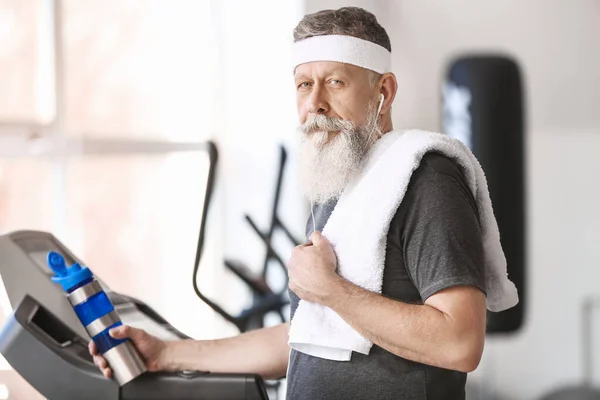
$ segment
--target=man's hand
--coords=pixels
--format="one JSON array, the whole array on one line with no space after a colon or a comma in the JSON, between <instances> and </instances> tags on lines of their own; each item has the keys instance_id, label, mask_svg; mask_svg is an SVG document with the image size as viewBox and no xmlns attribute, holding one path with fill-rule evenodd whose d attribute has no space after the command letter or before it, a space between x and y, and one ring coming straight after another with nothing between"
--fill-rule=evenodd
<instances>
[{"instance_id":1,"label":"man's hand","mask_svg":"<svg viewBox=\"0 0 600 400\"><path fill-rule=\"evenodd\" d=\"M289 279L289 288L300 298L307 301L323 304L327 303L328 297L331 293L332 286L338 283L342 278L336 273L337 263L337 259L332 247L328 240L319 232L316 231L309 237L310 243L297 246L292 252L291 258L288 263Z\"/></svg>"},{"instance_id":2,"label":"man's hand","mask_svg":"<svg viewBox=\"0 0 600 400\"><path fill-rule=\"evenodd\" d=\"M130 338L144 360L148 371L158 371L168 369L167 350L167 343L149 334L142 330L126 326L122 326L111 329L109 333L114 339L121 339ZM98 353L94 342L90 340L89 347L89 353L93 356L94 362L101 370L106 378L110 378L112 372L105 358Z\"/></svg>"}]
</instances>

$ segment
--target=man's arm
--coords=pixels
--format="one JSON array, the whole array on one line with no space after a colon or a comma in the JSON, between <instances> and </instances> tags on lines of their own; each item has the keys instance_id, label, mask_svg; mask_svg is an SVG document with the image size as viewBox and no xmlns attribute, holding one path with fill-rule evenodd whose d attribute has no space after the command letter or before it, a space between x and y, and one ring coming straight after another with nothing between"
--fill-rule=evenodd
<instances>
[{"instance_id":1,"label":"man's arm","mask_svg":"<svg viewBox=\"0 0 600 400\"><path fill-rule=\"evenodd\" d=\"M143 358L149 371L163 371L192 370L229 373L252 373L259 374L266 379L277 378L285 376L288 363L289 351L288 340L289 324L285 323L274 327L266 328L250 332L231 338L207 341L185 340L166 342L143 331L129 326L122 326L111 329L110 334L115 339L131 339ZM109 378L112 372L103 356L99 354L93 340L89 344L89 350L94 359L94 363L100 368L105 377Z\"/></svg>"},{"instance_id":2,"label":"man's arm","mask_svg":"<svg viewBox=\"0 0 600 400\"><path fill-rule=\"evenodd\" d=\"M245 333L238 336L225 339L201 341L195 340L186 340L167 343L167 349L165 353L166 370L194 370L231 373L258 373L266 379L279 378L285 376L288 364L289 352L288 340L289 322L275 326Z\"/></svg>"},{"instance_id":3,"label":"man's arm","mask_svg":"<svg viewBox=\"0 0 600 400\"><path fill-rule=\"evenodd\" d=\"M288 267L290 274L290 287L300 298L330 307L350 325L374 343L403 358L448 369L469 372L476 368L480 360L483 349L485 330L486 308L485 296L480 289L470 286L456 286L441 290L428 298L422 306L403 303L366 290L353 284L336 274L336 266L335 255L330 244L324 236L318 232L314 232L310 238L312 243L294 248Z\"/></svg>"},{"instance_id":4,"label":"man's arm","mask_svg":"<svg viewBox=\"0 0 600 400\"><path fill-rule=\"evenodd\" d=\"M357 331L377 345L401 357L414 361L443 368L465 372L471 372L478 366L483 350L485 335L486 305L484 294L476 287L462 286L453 287L441 291L428 298L424 305L415 305L399 302L365 290L347 281L340 277L327 298L323 299L323 304L329 306Z\"/></svg>"}]
</instances>

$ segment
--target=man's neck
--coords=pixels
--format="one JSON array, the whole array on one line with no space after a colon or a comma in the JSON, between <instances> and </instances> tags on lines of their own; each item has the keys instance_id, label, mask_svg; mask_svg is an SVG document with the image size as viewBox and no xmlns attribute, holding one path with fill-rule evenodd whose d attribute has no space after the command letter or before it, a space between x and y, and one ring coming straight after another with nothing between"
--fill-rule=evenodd
<instances>
[{"instance_id":1,"label":"man's neck","mask_svg":"<svg viewBox=\"0 0 600 400\"><path fill-rule=\"evenodd\" d=\"M391 117L391 109L388 113L384 114L380 120L380 129L383 135L387 134L393 130L393 125Z\"/></svg>"},{"instance_id":2,"label":"man's neck","mask_svg":"<svg viewBox=\"0 0 600 400\"><path fill-rule=\"evenodd\" d=\"M381 126L380 127L382 134L383 135L384 135L392 131L393 131L393 125L390 118L390 120L382 121L383 122Z\"/></svg>"}]
</instances>

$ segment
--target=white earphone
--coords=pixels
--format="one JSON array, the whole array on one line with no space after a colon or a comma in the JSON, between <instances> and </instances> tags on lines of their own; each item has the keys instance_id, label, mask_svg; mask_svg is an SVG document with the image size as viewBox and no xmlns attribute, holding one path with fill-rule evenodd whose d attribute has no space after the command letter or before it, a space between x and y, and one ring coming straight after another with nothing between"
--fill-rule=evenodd
<instances>
[{"instance_id":1,"label":"white earphone","mask_svg":"<svg viewBox=\"0 0 600 400\"><path fill-rule=\"evenodd\" d=\"M378 117L380 112L383 105L383 104L385 97L383 93L381 95L381 100L380 100L377 112L377 117Z\"/></svg>"}]
</instances>

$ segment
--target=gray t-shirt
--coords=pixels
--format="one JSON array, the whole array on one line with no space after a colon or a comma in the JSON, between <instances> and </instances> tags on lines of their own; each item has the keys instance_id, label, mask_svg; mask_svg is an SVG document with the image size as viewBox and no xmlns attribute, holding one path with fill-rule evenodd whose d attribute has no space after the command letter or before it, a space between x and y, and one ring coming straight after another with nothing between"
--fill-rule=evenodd
<instances>
[{"instance_id":1,"label":"gray t-shirt","mask_svg":"<svg viewBox=\"0 0 600 400\"><path fill-rule=\"evenodd\" d=\"M472 285L485 292L483 247L476 204L462 171L453 161L437 153L427 153L412 176L407 192L390 225L388 233L382 292L384 296L406 303L421 304L430 296L443 289L458 285ZM429 400L464 400L465 394L466 374L414 362L397 356L374 344L368 356L353 352L350 361L341 362L322 359L291 350L288 374L287 398L295 400L373 399ZM336 200L314 208L317 230L322 230L335 206ZM298 305L299 298L290 291L292 317ZM307 238L313 230L312 221L309 217ZM356 234L360 234L360 226L355 226Z\"/></svg>"}]
</instances>

